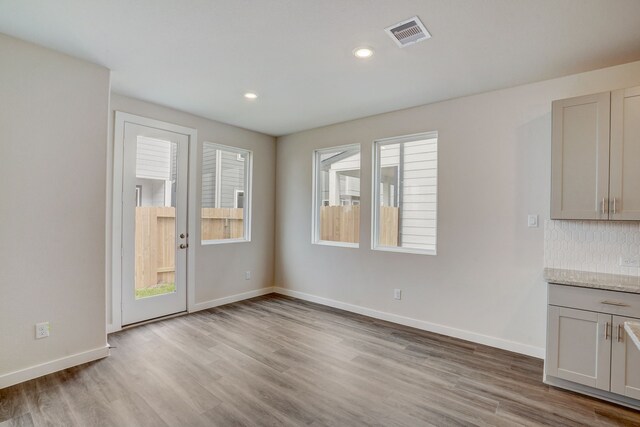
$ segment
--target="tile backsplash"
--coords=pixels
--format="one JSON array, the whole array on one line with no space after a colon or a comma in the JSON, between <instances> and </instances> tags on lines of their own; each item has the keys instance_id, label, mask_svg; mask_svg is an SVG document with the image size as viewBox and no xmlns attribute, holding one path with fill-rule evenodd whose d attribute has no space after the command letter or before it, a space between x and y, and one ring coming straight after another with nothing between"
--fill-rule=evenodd
<instances>
[{"instance_id":1,"label":"tile backsplash","mask_svg":"<svg viewBox=\"0 0 640 427\"><path fill-rule=\"evenodd\" d=\"M620 257L640 257L640 221L590 221L546 220L544 232L545 250L545 267L639 276L640 269L636 267L624 267L620 265Z\"/></svg>"}]
</instances>

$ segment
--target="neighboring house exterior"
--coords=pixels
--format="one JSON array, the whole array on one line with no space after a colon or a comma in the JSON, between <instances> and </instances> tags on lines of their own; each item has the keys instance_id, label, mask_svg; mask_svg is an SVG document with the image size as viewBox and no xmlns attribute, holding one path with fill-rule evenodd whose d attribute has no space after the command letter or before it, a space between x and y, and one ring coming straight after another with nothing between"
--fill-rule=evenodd
<instances>
[{"instance_id":1,"label":"neighboring house exterior","mask_svg":"<svg viewBox=\"0 0 640 427\"><path fill-rule=\"evenodd\" d=\"M202 208L244 208L244 203L245 157L237 153L222 150L209 144L204 144L203 149L202 184Z\"/></svg>"},{"instance_id":2,"label":"neighboring house exterior","mask_svg":"<svg viewBox=\"0 0 640 427\"><path fill-rule=\"evenodd\" d=\"M136 155L136 202L137 206L175 207L175 192L177 149L175 143L143 137L138 137Z\"/></svg>"},{"instance_id":3,"label":"neighboring house exterior","mask_svg":"<svg viewBox=\"0 0 640 427\"><path fill-rule=\"evenodd\" d=\"M136 190L137 206L175 206L175 192L177 153L175 144L167 141L162 141L141 137L137 141L136 176ZM244 202L245 158L239 154L218 149L208 144L203 144L202 185L202 208L244 208Z\"/></svg>"},{"instance_id":4,"label":"neighboring house exterior","mask_svg":"<svg viewBox=\"0 0 640 427\"><path fill-rule=\"evenodd\" d=\"M321 171L320 177L323 181L321 188L322 190L321 198L323 206L339 206L360 205L360 151L343 151L321 161L320 165Z\"/></svg>"},{"instance_id":5,"label":"neighboring house exterior","mask_svg":"<svg viewBox=\"0 0 640 427\"><path fill-rule=\"evenodd\" d=\"M398 246L420 249L435 247L436 240L437 186L437 138L383 145L380 154L380 206L401 207L398 217ZM322 206L336 206L355 205L360 203L360 154L359 150L341 152L321 161L322 199Z\"/></svg>"},{"instance_id":6,"label":"neighboring house exterior","mask_svg":"<svg viewBox=\"0 0 640 427\"><path fill-rule=\"evenodd\" d=\"M400 206L398 244L405 248L426 249L435 249L436 239L437 193L437 138L417 141L383 145L380 154L381 171L380 176L380 200L382 206Z\"/></svg>"}]
</instances>

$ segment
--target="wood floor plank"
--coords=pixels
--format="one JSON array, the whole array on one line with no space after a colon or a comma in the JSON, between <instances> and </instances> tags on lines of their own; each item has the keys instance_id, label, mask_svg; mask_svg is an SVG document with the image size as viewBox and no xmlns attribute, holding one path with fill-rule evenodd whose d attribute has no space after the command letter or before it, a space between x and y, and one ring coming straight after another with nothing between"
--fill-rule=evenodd
<instances>
[{"instance_id":1,"label":"wood floor plank","mask_svg":"<svg viewBox=\"0 0 640 427\"><path fill-rule=\"evenodd\" d=\"M541 360L278 295L269 295L141 326L110 335L111 357L0 390L0 427L37 426L389 426L640 426L640 412L542 384L543 364Z\"/></svg>"}]
</instances>

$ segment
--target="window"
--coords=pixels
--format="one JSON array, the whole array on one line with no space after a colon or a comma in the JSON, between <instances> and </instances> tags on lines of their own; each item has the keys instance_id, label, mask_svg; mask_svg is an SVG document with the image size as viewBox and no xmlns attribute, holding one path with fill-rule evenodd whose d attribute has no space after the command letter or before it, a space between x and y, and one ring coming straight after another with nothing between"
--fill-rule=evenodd
<instances>
[{"instance_id":1,"label":"window","mask_svg":"<svg viewBox=\"0 0 640 427\"><path fill-rule=\"evenodd\" d=\"M437 132L421 134L387 139L376 141L374 145L374 217L372 245L373 249L436 255L437 187Z\"/></svg>"},{"instance_id":2,"label":"window","mask_svg":"<svg viewBox=\"0 0 640 427\"><path fill-rule=\"evenodd\" d=\"M202 163L201 232L201 240L203 244L245 241L250 241L250 211L252 152L209 142L203 142Z\"/></svg>"},{"instance_id":3,"label":"window","mask_svg":"<svg viewBox=\"0 0 640 427\"><path fill-rule=\"evenodd\" d=\"M312 239L313 243L353 247L358 247L359 242L360 214L360 145L350 145L314 151L313 232Z\"/></svg>"}]
</instances>

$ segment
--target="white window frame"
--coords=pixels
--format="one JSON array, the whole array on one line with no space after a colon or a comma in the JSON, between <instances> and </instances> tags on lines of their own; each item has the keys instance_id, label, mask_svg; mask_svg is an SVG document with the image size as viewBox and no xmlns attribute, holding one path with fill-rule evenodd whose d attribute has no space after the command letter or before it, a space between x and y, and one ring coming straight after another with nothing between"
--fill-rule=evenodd
<instances>
[{"instance_id":1,"label":"white window frame","mask_svg":"<svg viewBox=\"0 0 640 427\"><path fill-rule=\"evenodd\" d=\"M360 243L343 242L329 241L320 239L320 227L319 223L320 217L320 208L325 200L321 200L321 193L318 188L321 183L319 179L320 164L320 158L322 154L330 152L353 149L357 148L361 155L362 151L360 144L349 144L319 149L314 150L312 154L312 229L312 235L311 240L312 244L330 246L350 248L360 248ZM359 171L361 171L362 164L361 162Z\"/></svg>"},{"instance_id":2,"label":"white window frame","mask_svg":"<svg viewBox=\"0 0 640 427\"><path fill-rule=\"evenodd\" d=\"M438 131L429 131L429 132L379 139L374 141L373 145L372 196L371 250L426 255L437 256L438 236L438 227L439 191L436 191L436 237L435 250L385 246L378 245L379 229L380 203L380 154L382 146L392 144L411 142L434 138L438 139ZM436 167L436 184L438 181L439 167Z\"/></svg>"},{"instance_id":3,"label":"white window frame","mask_svg":"<svg viewBox=\"0 0 640 427\"><path fill-rule=\"evenodd\" d=\"M251 242L251 223L252 201L252 184L253 162L253 151L246 149L225 145L209 141L204 141L201 145L201 150L204 150L205 143L219 150L236 153L239 159L242 154L246 154L245 163L245 171L244 178L245 182L244 191L244 198L243 219L244 237L237 239L222 239L204 240L200 237L200 242L201 246L222 244ZM199 209L202 210L202 173L200 173L200 186ZM202 223L201 211L198 212L198 225L201 231ZM201 161L200 168L200 172L202 169L203 154L201 151L200 156ZM235 206L236 200L233 201ZM234 197L236 196L234 191Z\"/></svg>"}]
</instances>

